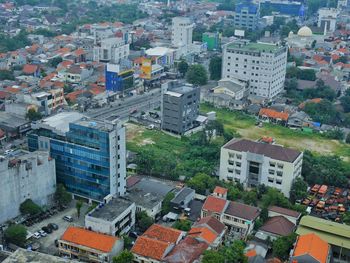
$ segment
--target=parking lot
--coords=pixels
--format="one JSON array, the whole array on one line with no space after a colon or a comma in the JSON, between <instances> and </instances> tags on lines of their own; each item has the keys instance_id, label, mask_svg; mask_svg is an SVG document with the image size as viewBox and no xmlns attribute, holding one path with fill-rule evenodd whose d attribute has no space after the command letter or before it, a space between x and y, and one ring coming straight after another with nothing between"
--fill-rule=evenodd
<instances>
[{"instance_id":1,"label":"parking lot","mask_svg":"<svg viewBox=\"0 0 350 263\"><path fill-rule=\"evenodd\" d=\"M66 209L52 216L51 217L33 225L27 228L28 231L33 234L38 231L42 229L42 227L46 226L50 223L54 223L58 225L58 230L55 230L51 233L44 237L37 239L33 237L31 239L32 242L38 242L40 245L39 251L57 256L58 252L57 248L55 245L55 240L60 238L63 234L67 227L71 225L78 226L84 226L84 218L88 207L85 203L81 209L80 218L77 217L77 212L75 206L75 202L72 202L72 205ZM73 222L64 221L63 217L67 215L73 217Z\"/></svg>"}]
</instances>

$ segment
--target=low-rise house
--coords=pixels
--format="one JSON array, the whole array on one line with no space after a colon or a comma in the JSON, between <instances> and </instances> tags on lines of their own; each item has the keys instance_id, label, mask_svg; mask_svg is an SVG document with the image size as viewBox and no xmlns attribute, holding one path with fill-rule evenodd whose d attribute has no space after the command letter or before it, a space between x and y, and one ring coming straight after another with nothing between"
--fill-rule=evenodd
<instances>
[{"instance_id":1,"label":"low-rise house","mask_svg":"<svg viewBox=\"0 0 350 263\"><path fill-rule=\"evenodd\" d=\"M135 203L129 201L121 198L113 198L106 203L98 206L90 212L85 216L85 226L93 231L111 235L114 236L119 236L127 233L134 227L135 223L135 214L136 208Z\"/></svg>"},{"instance_id":2,"label":"low-rise house","mask_svg":"<svg viewBox=\"0 0 350 263\"><path fill-rule=\"evenodd\" d=\"M38 65L31 64L27 64L23 66L22 72L26 75L30 75L34 77L39 77L40 75L40 69Z\"/></svg>"},{"instance_id":3,"label":"low-rise house","mask_svg":"<svg viewBox=\"0 0 350 263\"><path fill-rule=\"evenodd\" d=\"M201 218L209 216L213 216L219 220L222 221L223 214L227 207L229 203L228 202L226 199L220 198L213 196L208 196L205 201L202 208L201 213Z\"/></svg>"},{"instance_id":4,"label":"low-rise house","mask_svg":"<svg viewBox=\"0 0 350 263\"><path fill-rule=\"evenodd\" d=\"M294 128L313 127L314 125L311 118L310 119L309 115L302 111L298 111L298 112L293 113L289 116L287 124L289 126L287 127Z\"/></svg>"},{"instance_id":5,"label":"low-rise house","mask_svg":"<svg viewBox=\"0 0 350 263\"><path fill-rule=\"evenodd\" d=\"M270 217L259 229L255 236L262 240L267 240L269 237L271 241L272 241L278 238L278 237L287 236L294 232L296 225L289 221L289 220L282 216L273 216L275 217Z\"/></svg>"},{"instance_id":6,"label":"low-rise house","mask_svg":"<svg viewBox=\"0 0 350 263\"><path fill-rule=\"evenodd\" d=\"M332 258L331 249L329 245L326 241L322 239L316 234L310 233L311 234L302 235L297 238L290 260L291 263L297 262L304 263L302 262L315 263L327 263L331 262Z\"/></svg>"},{"instance_id":7,"label":"low-rise house","mask_svg":"<svg viewBox=\"0 0 350 263\"><path fill-rule=\"evenodd\" d=\"M89 77L90 77L93 71L93 68L89 66L85 65L73 65L69 67L69 68L58 71L58 78L71 83L78 83L85 80Z\"/></svg>"},{"instance_id":8,"label":"low-rise house","mask_svg":"<svg viewBox=\"0 0 350 263\"><path fill-rule=\"evenodd\" d=\"M185 187L180 190L180 191L176 193L175 197L171 200L171 205L173 208L175 210L180 212L184 209L188 208L189 203L194 199L195 195L195 190L187 187Z\"/></svg>"},{"instance_id":9,"label":"low-rise house","mask_svg":"<svg viewBox=\"0 0 350 263\"><path fill-rule=\"evenodd\" d=\"M295 225L298 223L301 217L301 213L293 210L276 206L270 206L268 209L268 217L283 216Z\"/></svg>"},{"instance_id":10,"label":"low-rise house","mask_svg":"<svg viewBox=\"0 0 350 263\"><path fill-rule=\"evenodd\" d=\"M65 256L72 259L76 259L91 262L112 262L112 258L120 253L123 249L123 243L122 239L115 237L103 234L97 233L92 231L77 227L69 226L66 230L62 236L58 241L58 247L60 256Z\"/></svg>"},{"instance_id":11,"label":"low-rise house","mask_svg":"<svg viewBox=\"0 0 350 263\"><path fill-rule=\"evenodd\" d=\"M157 263L163 262L163 260L185 236L185 232L171 228L156 224L153 224L142 236L138 237L134 245L131 250L134 255L134 262L145 263Z\"/></svg>"},{"instance_id":12,"label":"low-rise house","mask_svg":"<svg viewBox=\"0 0 350 263\"><path fill-rule=\"evenodd\" d=\"M259 112L259 118L264 121L268 121L274 123L276 123L284 125L287 123L289 116L289 114L285 112L279 112L272 109L265 108L261 108Z\"/></svg>"}]
</instances>

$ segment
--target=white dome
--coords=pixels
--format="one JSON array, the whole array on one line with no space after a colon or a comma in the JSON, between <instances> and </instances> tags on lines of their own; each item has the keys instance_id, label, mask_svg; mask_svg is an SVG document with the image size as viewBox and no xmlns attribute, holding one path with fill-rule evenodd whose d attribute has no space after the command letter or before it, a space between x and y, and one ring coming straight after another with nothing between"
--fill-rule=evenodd
<instances>
[{"instance_id":1,"label":"white dome","mask_svg":"<svg viewBox=\"0 0 350 263\"><path fill-rule=\"evenodd\" d=\"M297 35L303 37L308 37L313 35L311 34L313 34L311 29L309 27L305 26L301 27L298 31Z\"/></svg>"}]
</instances>

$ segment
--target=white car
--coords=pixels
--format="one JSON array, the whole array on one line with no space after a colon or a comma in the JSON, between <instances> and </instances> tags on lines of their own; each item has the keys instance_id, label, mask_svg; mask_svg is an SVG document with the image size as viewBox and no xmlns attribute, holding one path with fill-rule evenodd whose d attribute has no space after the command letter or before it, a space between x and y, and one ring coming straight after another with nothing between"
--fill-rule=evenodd
<instances>
[{"instance_id":1,"label":"white car","mask_svg":"<svg viewBox=\"0 0 350 263\"><path fill-rule=\"evenodd\" d=\"M34 238L39 239L41 236L39 232L35 232L33 235Z\"/></svg>"},{"instance_id":2,"label":"white car","mask_svg":"<svg viewBox=\"0 0 350 263\"><path fill-rule=\"evenodd\" d=\"M48 236L47 235L47 233L45 231L41 230L39 232L42 237Z\"/></svg>"}]
</instances>

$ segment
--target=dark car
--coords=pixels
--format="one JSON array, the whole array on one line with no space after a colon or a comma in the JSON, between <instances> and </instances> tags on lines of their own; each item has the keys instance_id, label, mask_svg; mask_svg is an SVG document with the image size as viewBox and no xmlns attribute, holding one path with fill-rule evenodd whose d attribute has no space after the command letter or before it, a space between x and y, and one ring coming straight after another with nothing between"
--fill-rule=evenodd
<instances>
[{"instance_id":1,"label":"dark car","mask_svg":"<svg viewBox=\"0 0 350 263\"><path fill-rule=\"evenodd\" d=\"M52 229L46 226L42 227L42 230L47 233L49 234L52 233Z\"/></svg>"},{"instance_id":2,"label":"dark car","mask_svg":"<svg viewBox=\"0 0 350 263\"><path fill-rule=\"evenodd\" d=\"M53 223L49 223L48 226L49 227L53 230L58 230L58 228L59 228L57 224Z\"/></svg>"},{"instance_id":3,"label":"dark car","mask_svg":"<svg viewBox=\"0 0 350 263\"><path fill-rule=\"evenodd\" d=\"M138 236L139 235L135 232L130 232L129 235L129 237L133 238L137 238Z\"/></svg>"}]
</instances>

